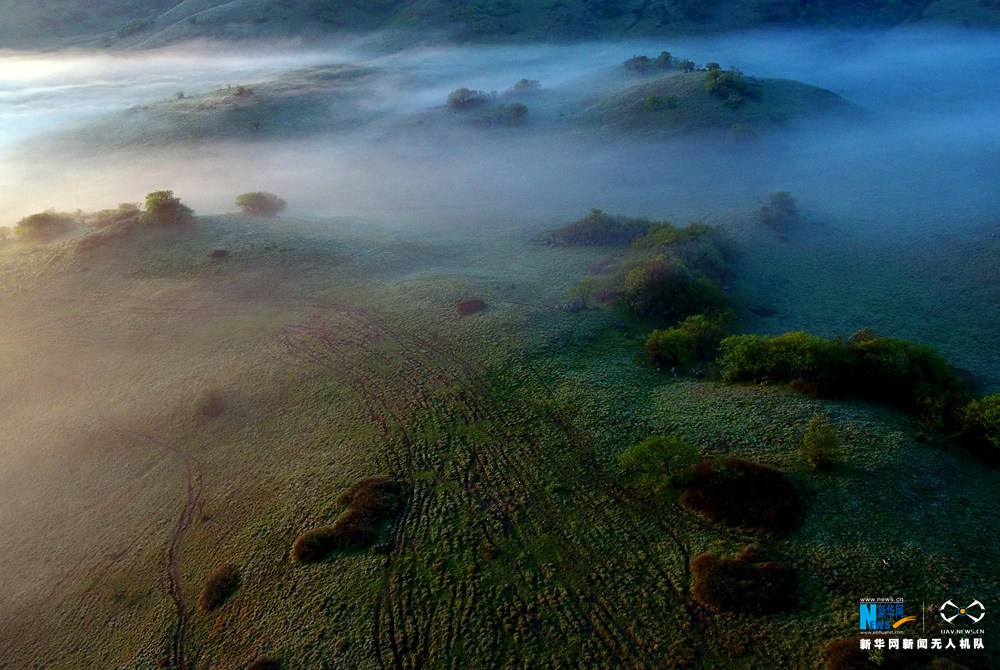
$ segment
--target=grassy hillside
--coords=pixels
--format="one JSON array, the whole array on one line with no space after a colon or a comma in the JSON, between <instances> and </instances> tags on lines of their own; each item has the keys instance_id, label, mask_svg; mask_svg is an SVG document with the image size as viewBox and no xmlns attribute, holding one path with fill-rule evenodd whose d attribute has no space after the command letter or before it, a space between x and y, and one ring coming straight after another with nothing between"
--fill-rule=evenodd
<instances>
[{"instance_id":1,"label":"grassy hillside","mask_svg":"<svg viewBox=\"0 0 1000 670\"><path fill-rule=\"evenodd\" d=\"M749 94L734 105L705 91L705 72L667 74L604 96L589 105L583 114L586 120L607 129L663 134L677 134L703 130L730 132L735 136L745 136L757 131L781 125L793 119L824 114L841 115L859 112L856 107L830 91L790 80L747 78Z\"/></svg>"},{"instance_id":2,"label":"grassy hillside","mask_svg":"<svg viewBox=\"0 0 1000 670\"><path fill-rule=\"evenodd\" d=\"M538 245L535 231L396 229L348 219L273 221L216 215L184 228L138 229L95 248L79 247L79 235L43 246L19 241L0 246L0 315L6 325L0 390L3 402L0 528L7 540L0 567L0 667L247 667L257 658L286 667L561 667L822 668L828 642L856 635L858 597L902 591L912 607L971 591L985 603L1000 597L990 571L997 561L997 475L963 451L919 442L914 418L866 403L817 400L770 387L733 387L656 372L645 360L640 341L654 323L608 310L562 311L566 289L607 250ZM689 440L702 455L736 455L776 467L791 479L806 505L802 527L784 536L726 528L675 504L654 504L622 485L617 458L630 444L661 432ZM791 568L795 584L775 614L716 611L699 600L692 558L704 553L731 557L746 551ZM296 538L345 514L337 498L357 482L376 475L400 484L404 505L366 548L341 551L318 563L295 563L288 556ZM845 462L830 473L809 470L798 445L808 420L823 411L843 437ZM234 590L209 610L196 604L205 585L227 565L239 575ZM487 309L462 317L455 304L475 296ZM995 657L969 654L954 658L971 667L988 667Z\"/></svg>"},{"instance_id":3,"label":"grassy hillside","mask_svg":"<svg viewBox=\"0 0 1000 670\"><path fill-rule=\"evenodd\" d=\"M0 34L3 45L53 45L73 42L125 48L158 45L193 38L249 39L299 36L314 37L335 32L366 33L384 28L410 34L397 37L407 42L448 40L501 41L638 37L743 28L758 25L800 25L845 27L876 26L882 27L922 21L994 26L1000 22L1000 10L992 3L962 3L949 0L859 0L852 2L781 0L713 0L707 3L690 0L568 0L543 4L519 0L476 0L467 3L450 0L381 0L373 2L317 0L283 0L277 3L258 0L144 0L140 3L105 0L84 4L43 1L1 0L0 11L5 18Z\"/></svg>"}]
</instances>

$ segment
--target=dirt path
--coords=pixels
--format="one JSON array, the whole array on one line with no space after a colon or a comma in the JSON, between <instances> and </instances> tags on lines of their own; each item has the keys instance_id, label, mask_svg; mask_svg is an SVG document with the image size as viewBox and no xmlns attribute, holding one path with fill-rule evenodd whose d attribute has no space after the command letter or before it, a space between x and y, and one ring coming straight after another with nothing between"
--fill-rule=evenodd
<instances>
[{"instance_id":1,"label":"dirt path","mask_svg":"<svg viewBox=\"0 0 1000 670\"><path fill-rule=\"evenodd\" d=\"M17 361L6 361L7 365L23 369L32 374L41 375L78 390L82 396L87 398L100 424L115 432L145 441L183 463L185 470L185 495L182 509L172 529L167 548L164 573L165 591L173 604L176 615L175 627L170 636L167 652L168 667L178 670L187 670L186 641L189 614L181 582L180 571L180 548L184 534L192 522L202 490L202 467L194 456L173 444L165 441L153 434L130 428L107 416L95 390L72 379L38 371Z\"/></svg>"}]
</instances>

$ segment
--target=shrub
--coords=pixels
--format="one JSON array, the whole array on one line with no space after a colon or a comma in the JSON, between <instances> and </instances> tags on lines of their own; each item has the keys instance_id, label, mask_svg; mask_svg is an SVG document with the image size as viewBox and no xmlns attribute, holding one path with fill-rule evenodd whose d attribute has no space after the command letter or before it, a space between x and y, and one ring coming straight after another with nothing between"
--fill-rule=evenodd
<instances>
[{"instance_id":1,"label":"shrub","mask_svg":"<svg viewBox=\"0 0 1000 670\"><path fill-rule=\"evenodd\" d=\"M226 409L221 390L216 388L203 389L197 396L194 403L196 416L207 419L218 417Z\"/></svg>"},{"instance_id":2,"label":"shrub","mask_svg":"<svg viewBox=\"0 0 1000 670\"><path fill-rule=\"evenodd\" d=\"M459 316L467 316L485 310L488 304L483 300L478 298L466 298L456 303L456 311Z\"/></svg>"},{"instance_id":3,"label":"shrub","mask_svg":"<svg viewBox=\"0 0 1000 670\"><path fill-rule=\"evenodd\" d=\"M53 210L28 215L17 222L14 230L18 237L35 242L50 242L67 233L74 228L75 221L72 215L65 213L58 213Z\"/></svg>"},{"instance_id":4,"label":"shrub","mask_svg":"<svg viewBox=\"0 0 1000 670\"><path fill-rule=\"evenodd\" d=\"M540 89L540 82L537 80L521 79L511 88L510 93L516 95L534 94Z\"/></svg>"},{"instance_id":5,"label":"shrub","mask_svg":"<svg viewBox=\"0 0 1000 670\"><path fill-rule=\"evenodd\" d=\"M742 555L733 558L716 556L710 553L704 553L695 557L691 563L693 582L691 591L694 598L706 607L717 612L739 612L749 614L764 614L790 609L793 602L791 598L795 585L795 571L780 563L771 561L755 563L752 556Z\"/></svg>"},{"instance_id":6,"label":"shrub","mask_svg":"<svg viewBox=\"0 0 1000 670\"><path fill-rule=\"evenodd\" d=\"M659 366L670 366L687 363L693 360L697 353L697 336L690 331L678 328L663 330L654 330L648 337L645 343L645 350L655 364Z\"/></svg>"},{"instance_id":7,"label":"shrub","mask_svg":"<svg viewBox=\"0 0 1000 670\"><path fill-rule=\"evenodd\" d=\"M458 110L464 110L482 106L489 102L491 98L486 92L482 91L469 89L464 87L461 87L452 91L447 98L447 103L449 107Z\"/></svg>"},{"instance_id":8,"label":"shrub","mask_svg":"<svg viewBox=\"0 0 1000 670\"><path fill-rule=\"evenodd\" d=\"M619 457L624 484L654 499L662 501L672 501L678 498L681 490L687 483L692 468L699 459L699 454L696 447L677 438L666 436L652 436L627 448Z\"/></svg>"},{"instance_id":9,"label":"shrub","mask_svg":"<svg viewBox=\"0 0 1000 670\"><path fill-rule=\"evenodd\" d=\"M180 199L174 196L172 190L163 190L150 193L145 198L145 221L155 225L175 225L193 222L193 210L181 203Z\"/></svg>"},{"instance_id":10,"label":"shrub","mask_svg":"<svg viewBox=\"0 0 1000 670\"><path fill-rule=\"evenodd\" d=\"M332 524L307 531L297 538L291 550L291 560L299 562L315 562L323 560L334 551L360 549L372 544L377 536L380 525L396 514L402 504L402 492L399 484L385 478L366 478L349 488L337 498L337 505L346 508Z\"/></svg>"},{"instance_id":11,"label":"shrub","mask_svg":"<svg viewBox=\"0 0 1000 670\"><path fill-rule=\"evenodd\" d=\"M797 217L797 203L790 193L782 191L771 193L768 202L762 205L760 211L761 222L775 230L783 229Z\"/></svg>"},{"instance_id":12,"label":"shrub","mask_svg":"<svg viewBox=\"0 0 1000 670\"><path fill-rule=\"evenodd\" d=\"M236 205L241 208L243 213L250 216L265 217L275 217L287 208L287 202L273 193L265 192L249 192L238 195L235 200Z\"/></svg>"},{"instance_id":13,"label":"shrub","mask_svg":"<svg viewBox=\"0 0 1000 670\"><path fill-rule=\"evenodd\" d=\"M696 344L696 355L700 358L706 358L715 352L719 343L727 334L727 325L736 316L731 309L725 309L699 314L691 315L678 322L677 328L688 332L694 335Z\"/></svg>"},{"instance_id":14,"label":"shrub","mask_svg":"<svg viewBox=\"0 0 1000 670\"><path fill-rule=\"evenodd\" d=\"M841 458L840 441L839 435L829 423L826 416L817 413L811 419L804 434L802 445L803 452L811 467L817 470L830 469L840 462Z\"/></svg>"},{"instance_id":15,"label":"shrub","mask_svg":"<svg viewBox=\"0 0 1000 670\"><path fill-rule=\"evenodd\" d=\"M677 63L676 67L686 73L691 73L696 69L696 65L692 60L685 59Z\"/></svg>"},{"instance_id":16,"label":"shrub","mask_svg":"<svg viewBox=\"0 0 1000 670\"><path fill-rule=\"evenodd\" d=\"M624 277L623 296L628 307L638 315L657 316L669 319L677 319L701 312L709 308L725 308L728 301L721 288L716 282L692 272L686 265L677 261L657 258L627 271Z\"/></svg>"},{"instance_id":17,"label":"shrub","mask_svg":"<svg viewBox=\"0 0 1000 670\"><path fill-rule=\"evenodd\" d=\"M790 531L799 526L803 513L803 503L794 484L784 475L774 468L735 457L727 457L720 460L704 460L694 467L691 478L681 498L681 502L708 519L725 525L775 533Z\"/></svg>"},{"instance_id":18,"label":"shrub","mask_svg":"<svg viewBox=\"0 0 1000 670\"><path fill-rule=\"evenodd\" d=\"M826 395L855 395L890 404L918 414L925 430L954 431L960 422L961 408L969 402L969 391L949 364L930 347L893 338L879 337L869 332L858 333L849 340L829 340L802 332L794 332L772 337L741 335L725 338L720 344L720 363L725 381L788 383L811 394Z\"/></svg>"},{"instance_id":19,"label":"shrub","mask_svg":"<svg viewBox=\"0 0 1000 670\"><path fill-rule=\"evenodd\" d=\"M509 126L518 125L524 123L527 118L529 110L525 104L517 102L509 105L501 105L490 110L481 117L478 122L481 125L487 125L491 127L500 126Z\"/></svg>"},{"instance_id":20,"label":"shrub","mask_svg":"<svg viewBox=\"0 0 1000 670\"><path fill-rule=\"evenodd\" d=\"M745 97L752 97L752 92L749 85L740 72L734 69L723 70L715 63L708 63L708 70L705 74L704 87L707 92L730 104L732 99L736 98L738 107Z\"/></svg>"},{"instance_id":21,"label":"shrub","mask_svg":"<svg viewBox=\"0 0 1000 670\"><path fill-rule=\"evenodd\" d=\"M569 245L588 246L603 246L626 245L646 234L652 224L646 219L613 216L593 207L587 216L565 225L554 232L549 240Z\"/></svg>"},{"instance_id":22,"label":"shrub","mask_svg":"<svg viewBox=\"0 0 1000 670\"><path fill-rule=\"evenodd\" d=\"M141 213L141 209L137 203L120 203L116 209L112 209L100 210L92 215L91 223L94 227L101 228L113 226L121 224L138 222Z\"/></svg>"},{"instance_id":23,"label":"shrub","mask_svg":"<svg viewBox=\"0 0 1000 670\"><path fill-rule=\"evenodd\" d=\"M959 415L960 429L960 436L966 443L991 455L995 459L1000 457L1000 394L992 394L978 400L973 400L961 410Z\"/></svg>"},{"instance_id":24,"label":"shrub","mask_svg":"<svg viewBox=\"0 0 1000 670\"><path fill-rule=\"evenodd\" d=\"M240 577L238 569L233 564L226 564L218 567L208 580L202 590L199 599L201 610L207 612L219 606L233 594L240 584Z\"/></svg>"}]
</instances>

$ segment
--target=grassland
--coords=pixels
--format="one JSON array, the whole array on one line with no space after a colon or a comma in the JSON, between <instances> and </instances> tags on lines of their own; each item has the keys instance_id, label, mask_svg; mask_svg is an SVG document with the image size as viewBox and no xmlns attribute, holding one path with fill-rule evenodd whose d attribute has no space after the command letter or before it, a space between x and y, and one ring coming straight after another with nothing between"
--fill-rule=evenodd
<instances>
[{"instance_id":1,"label":"grassland","mask_svg":"<svg viewBox=\"0 0 1000 670\"><path fill-rule=\"evenodd\" d=\"M645 363L640 337L655 324L609 310L562 311L567 288L604 255L600 249L552 248L536 242L538 229L394 228L349 219L263 221L222 215L202 218L194 227L141 231L80 254L69 241L40 246L19 242L0 247L0 316L5 322L1 396L0 532L6 539L0 562L0 667L239 668L265 656L288 668L822 667L826 643L855 634L858 597L901 594L911 603L938 603L959 593L996 603L998 477L962 450L920 443L914 419L873 404L816 400L771 387L732 387L659 373ZM619 485L617 456L629 445L655 433L673 434L696 445L704 456L733 455L774 466L791 478L808 504L802 528L780 538L717 526L676 505L653 506ZM705 552L731 557L749 546L795 569L796 587L783 611L763 616L711 612L692 596L691 559ZM337 497L359 480L382 475L406 486L405 504L371 548L340 553L319 563L297 564L287 558L296 536L338 519ZM806 425L815 412L824 412L843 437L845 462L831 473L812 472L798 448ZM199 592L225 563L239 572L239 588L209 612L196 607ZM208 388L221 395L224 410L215 417L200 412L198 398ZM741 288L768 277L753 263L744 266ZM455 304L477 296L487 309L461 316ZM984 668L997 658L969 655L954 659ZM737 240L759 234L733 226Z\"/></svg>"}]
</instances>

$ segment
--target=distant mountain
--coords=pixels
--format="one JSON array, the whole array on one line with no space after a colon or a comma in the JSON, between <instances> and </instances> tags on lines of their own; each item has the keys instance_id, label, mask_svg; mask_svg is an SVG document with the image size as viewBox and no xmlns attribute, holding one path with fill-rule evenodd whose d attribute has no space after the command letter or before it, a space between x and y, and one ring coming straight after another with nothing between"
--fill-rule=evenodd
<instances>
[{"instance_id":1,"label":"distant mountain","mask_svg":"<svg viewBox=\"0 0 1000 670\"><path fill-rule=\"evenodd\" d=\"M1000 26L1000 2L993 0L773 0L555 0L544 2L521 0L315 0L78 0L74 3L55 0L0 0L0 47L47 47L67 44L127 48L154 46L195 38L247 39L299 37L309 39L340 32L365 33L384 29L400 31L406 40L433 41L517 41L641 37L773 25L857 27L862 26L891 26L911 22L943 22L985 26Z\"/></svg>"}]
</instances>

